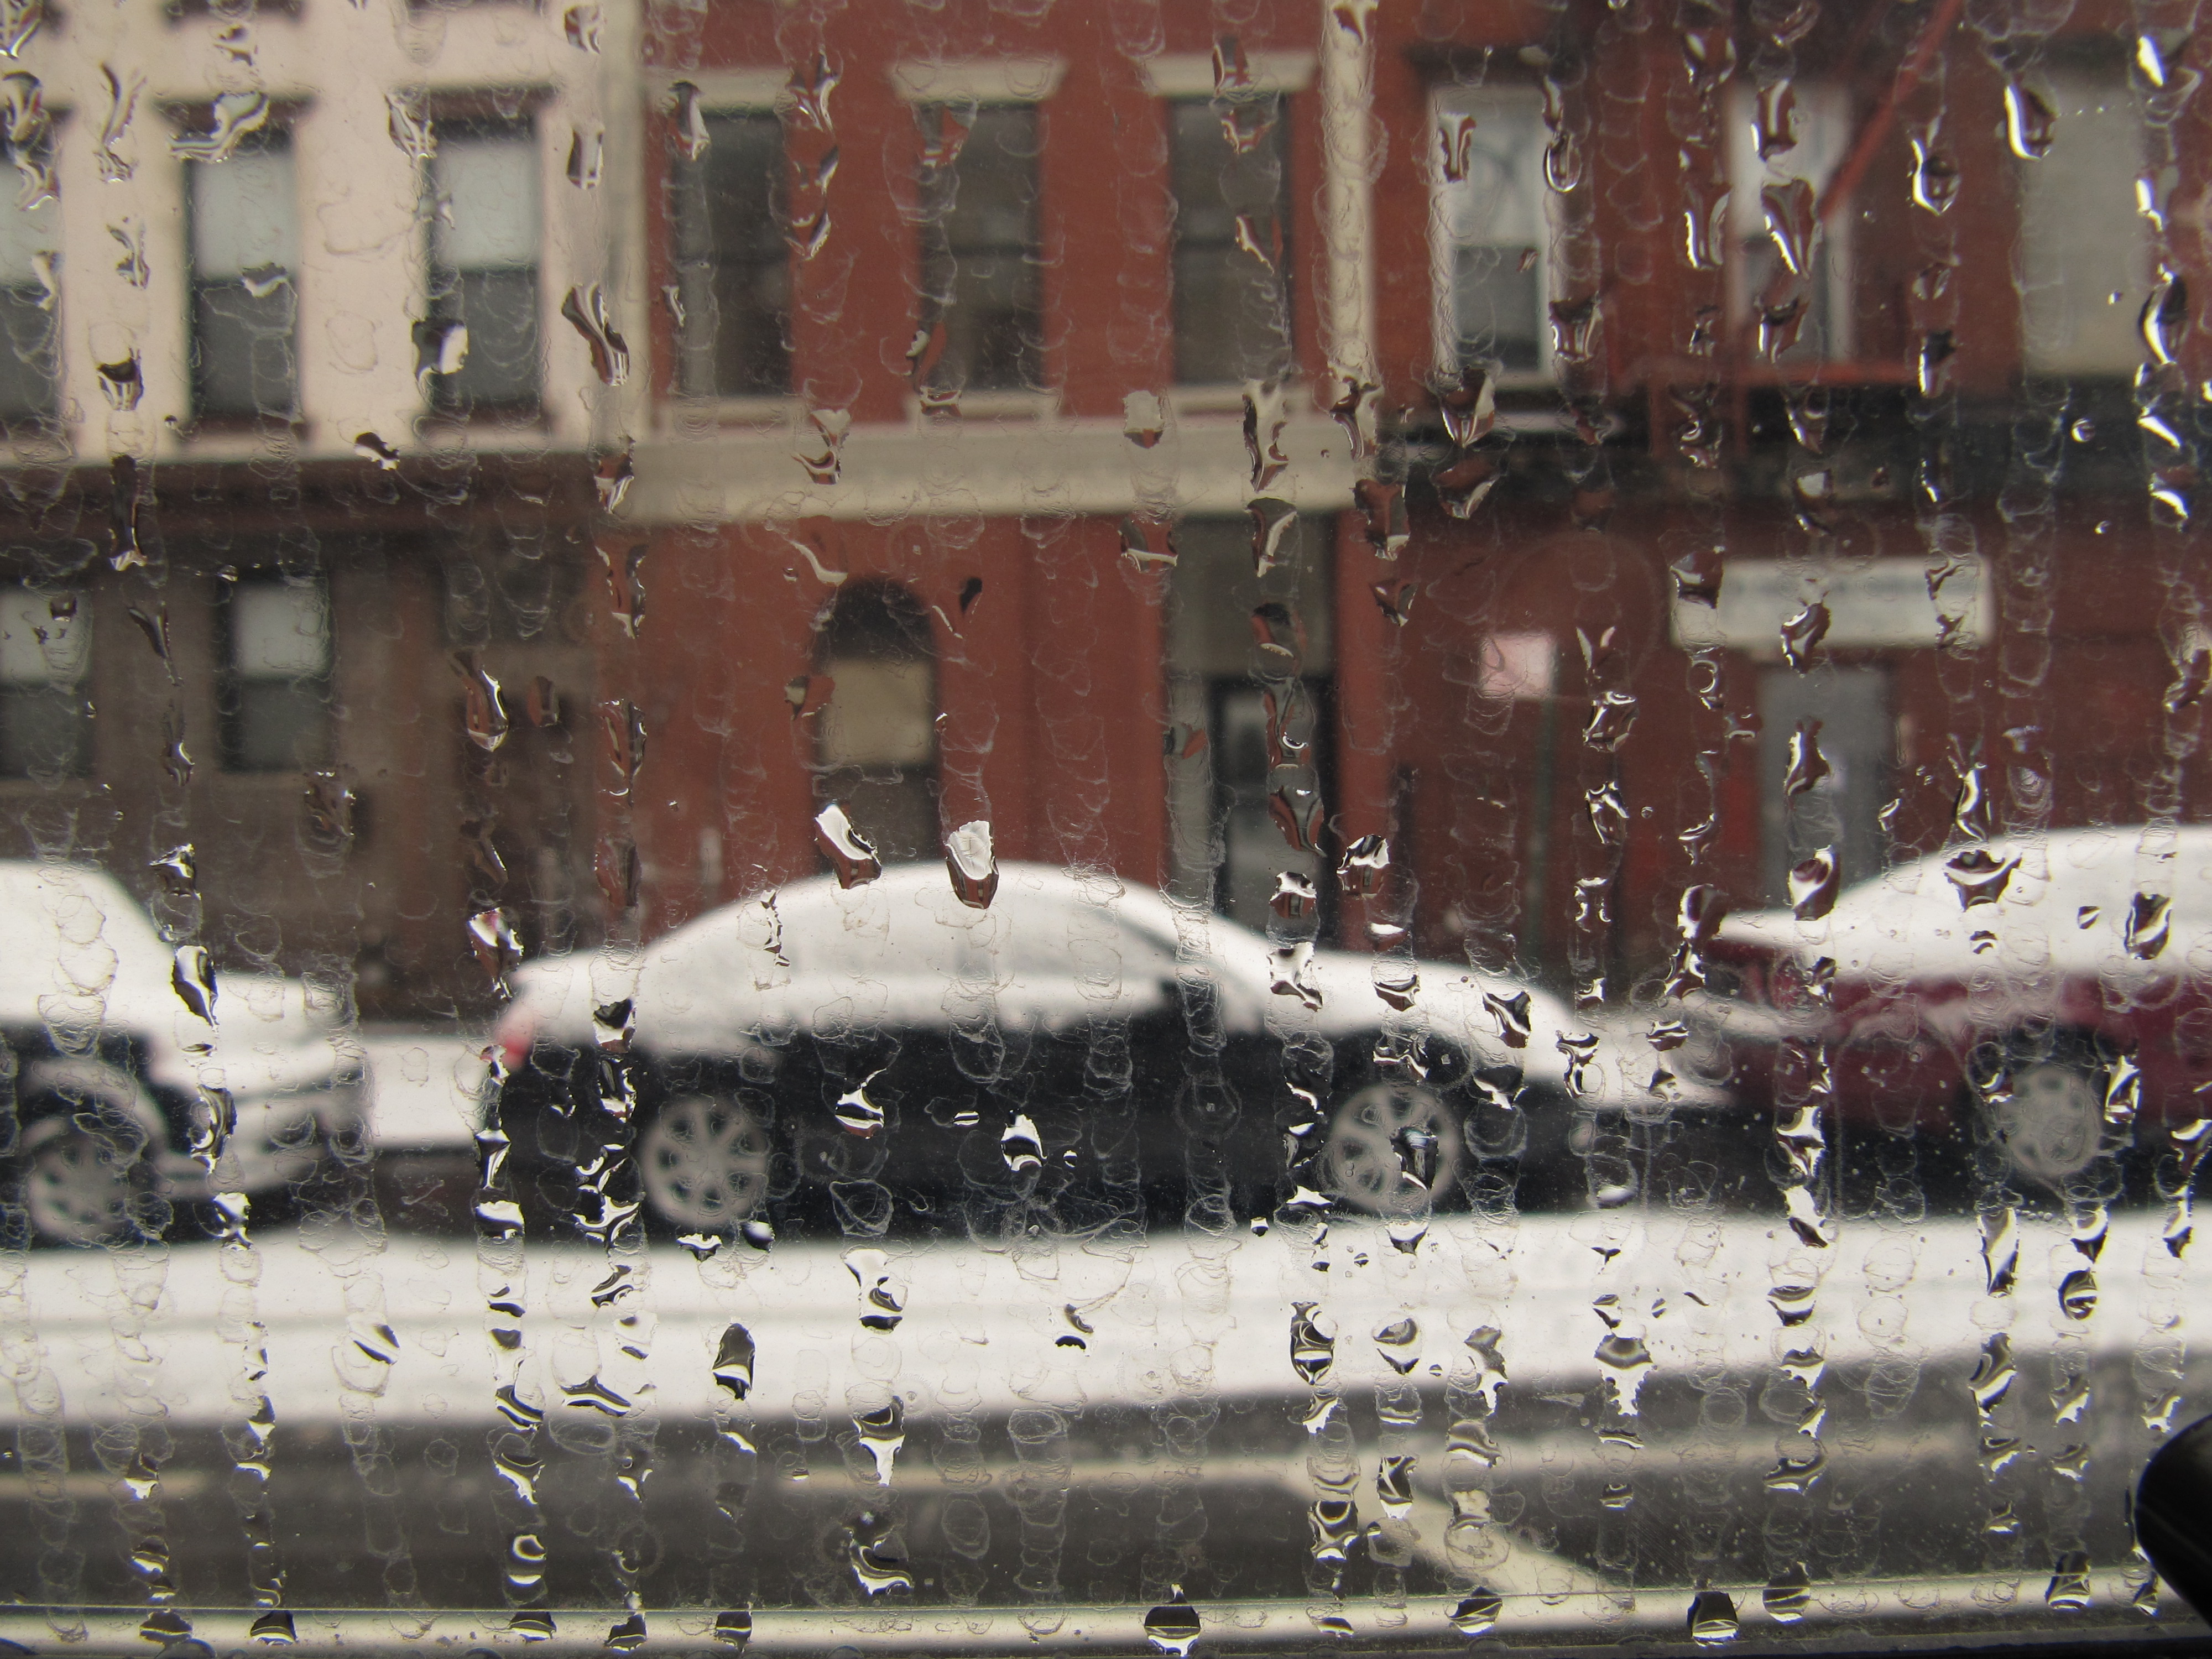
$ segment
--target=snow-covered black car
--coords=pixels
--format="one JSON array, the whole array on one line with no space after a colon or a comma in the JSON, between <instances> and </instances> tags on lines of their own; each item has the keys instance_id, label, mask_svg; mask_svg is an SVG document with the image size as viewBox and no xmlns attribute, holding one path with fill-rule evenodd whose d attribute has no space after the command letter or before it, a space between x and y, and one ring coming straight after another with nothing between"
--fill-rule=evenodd
<instances>
[{"instance_id":1,"label":"snow-covered black car","mask_svg":"<svg viewBox=\"0 0 2212 1659\"><path fill-rule=\"evenodd\" d=\"M703 915L641 950L544 958L520 969L496 1041L494 1204L570 1216L594 1232L636 1218L678 1234L774 1225L805 1214L860 1235L885 1231L900 1205L935 1212L949 1226L996 1231L1046 1207L1067 1227L1142 1212L1212 1225L1332 1206L1405 1218L1466 1203L1577 1204L1616 1200L1637 1189L1624 1128L1725 1108L1723 1097L1669 1079L1641 1037L1579 1017L1543 989L1443 964L1285 944L1114 877L1010 863L988 894L917 863L847 890L828 876L797 881Z\"/></svg>"}]
</instances>

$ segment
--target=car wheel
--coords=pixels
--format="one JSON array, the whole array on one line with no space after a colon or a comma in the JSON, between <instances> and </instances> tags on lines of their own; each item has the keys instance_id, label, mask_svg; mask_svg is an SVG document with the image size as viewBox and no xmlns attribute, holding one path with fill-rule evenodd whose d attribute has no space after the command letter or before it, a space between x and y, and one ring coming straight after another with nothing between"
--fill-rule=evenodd
<instances>
[{"instance_id":1,"label":"car wheel","mask_svg":"<svg viewBox=\"0 0 2212 1659\"><path fill-rule=\"evenodd\" d=\"M2015 1058L2008 1070L2004 1096L1985 1107L1988 1133L2008 1174L2057 1193L2089 1171L2104 1148L2104 1064L2086 1044L2062 1040L2045 1053Z\"/></svg>"},{"instance_id":2,"label":"car wheel","mask_svg":"<svg viewBox=\"0 0 2212 1659\"><path fill-rule=\"evenodd\" d=\"M136 1231L133 1212L145 1183L142 1142L131 1136L100 1133L82 1127L70 1116L46 1116L25 1127L21 1157L23 1200L33 1232L39 1240L51 1244L94 1246L129 1237Z\"/></svg>"},{"instance_id":3,"label":"car wheel","mask_svg":"<svg viewBox=\"0 0 2212 1659\"><path fill-rule=\"evenodd\" d=\"M1352 1208L1371 1215L1396 1216L1423 1213L1455 1190L1464 1146L1459 1122L1451 1108L1431 1091L1402 1083L1377 1081L1360 1088L1336 1107L1321 1157L1320 1173L1328 1195Z\"/></svg>"},{"instance_id":4,"label":"car wheel","mask_svg":"<svg viewBox=\"0 0 2212 1659\"><path fill-rule=\"evenodd\" d=\"M636 1144L635 1156L648 1209L658 1220L682 1231L713 1231L729 1228L754 1213L768 1199L773 1152L771 1135L760 1116L741 1102L703 1095L685 1095L669 1100L645 1127Z\"/></svg>"}]
</instances>

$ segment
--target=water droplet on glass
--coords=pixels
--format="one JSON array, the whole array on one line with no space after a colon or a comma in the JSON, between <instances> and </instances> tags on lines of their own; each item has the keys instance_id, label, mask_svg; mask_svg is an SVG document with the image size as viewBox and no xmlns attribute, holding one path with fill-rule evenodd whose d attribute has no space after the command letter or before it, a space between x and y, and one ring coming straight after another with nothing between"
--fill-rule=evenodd
<instances>
[{"instance_id":1,"label":"water droplet on glass","mask_svg":"<svg viewBox=\"0 0 2212 1659\"><path fill-rule=\"evenodd\" d=\"M2139 331L2155 363L2162 368L2175 362L2189 319L2188 294L2185 279L2167 270L2153 289L2139 316Z\"/></svg>"},{"instance_id":2,"label":"water droplet on glass","mask_svg":"<svg viewBox=\"0 0 2212 1659\"><path fill-rule=\"evenodd\" d=\"M1468 177L1474 135L1477 125L1476 118L1469 115L1457 115L1446 118L1439 123L1437 133L1442 171L1446 182L1463 183Z\"/></svg>"},{"instance_id":3,"label":"water droplet on glass","mask_svg":"<svg viewBox=\"0 0 2212 1659\"><path fill-rule=\"evenodd\" d=\"M1420 1333L1417 1322L1409 1315L1383 1323L1375 1331L1373 1340L1382 1358L1399 1376L1408 1374L1419 1362L1419 1345Z\"/></svg>"},{"instance_id":4,"label":"water droplet on glass","mask_svg":"<svg viewBox=\"0 0 2212 1659\"><path fill-rule=\"evenodd\" d=\"M1814 656L1829 631L1832 614L1825 603L1815 600L1808 603L1781 623L1780 637L1783 653L1790 666L1802 674L1813 666Z\"/></svg>"},{"instance_id":5,"label":"water droplet on glass","mask_svg":"<svg viewBox=\"0 0 2212 1659\"><path fill-rule=\"evenodd\" d=\"M1580 140L1571 132L1561 131L1552 139L1544 154L1544 171L1547 185L1555 193L1565 195L1576 189L1583 179L1585 165L1584 153Z\"/></svg>"},{"instance_id":6,"label":"water droplet on glass","mask_svg":"<svg viewBox=\"0 0 2212 1659\"><path fill-rule=\"evenodd\" d=\"M988 908L998 890L1000 878L993 842L991 825L988 820L977 819L961 824L945 837L945 860L954 891L963 904L976 909Z\"/></svg>"},{"instance_id":7,"label":"water droplet on glass","mask_svg":"<svg viewBox=\"0 0 2212 1659\"><path fill-rule=\"evenodd\" d=\"M197 890L197 863L193 843L186 842L170 848L149 863L149 869L161 876L168 890L179 895L190 895Z\"/></svg>"},{"instance_id":8,"label":"water droplet on glass","mask_svg":"<svg viewBox=\"0 0 2212 1659\"><path fill-rule=\"evenodd\" d=\"M1754 134L1758 155L1764 163L1794 149L1799 141L1797 120L1798 108L1792 82L1785 78L1771 82L1759 88L1754 109Z\"/></svg>"},{"instance_id":9,"label":"water droplet on glass","mask_svg":"<svg viewBox=\"0 0 2212 1659\"><path fill-rule=\"evenodd\" d=\"M2015 82L2004 88L2007 141L2014 155L2023 160L2039 160L2050 154L2057 118L2053 107L2038 90Z\"/></svg>"},{"instance_id":10,"label":"water droplet on glass","mask_svg":"<svg viewBox=\"0 0 2212 1659\"><path fill-rule=\"evenodd\" d=\"M753 1337L744 1325L733 1322L726 1328L720 1340L712 1370L716 1384L728 1390L736 1400L743 1401L750 1395L753 1383L756 1352Z\"/></svg>"},{"instance_id":11,"label":"water droplet on glass","mask_svg":"<svg viewBox=\"0 0 2212 1659\"><path fill-rule=\"evenodd\" d=\"M1152 1607L1144 1617L1143 1626L1146 1638L1152 1650L1176 1659L1187 1659L1202 1632L1200 1613L1176 1591L1173 1601Z\"/></svg>"},{"instance_id":12,"label":"water droplet on glass","mask_svg":"<svg viewBox=\"0 0 2212 1659\"><path fill-rule=\"evenodd\" d=\"M1164 436L1165 419L1162 401L1156 393L1146 390L1128 392L1124 398L1124 434L1137 448L1148 450L1156 447Z\"/></svg>"},{"instance_id":13,"label":"water droplet on glass","mask_svg":"<svg viewBox=\"0 0 2212 1659\"><path fill-rule=\"evenodd\" d=\"M753 1620L750 1612L745 1609L724 1610L717 1615L712 1631L713 1639L735 1649L743 1649L750 1639L753 1630Z\"/></svg>"},{"instance_id":14,"label":"water droplet on glass","mask_svg":"<svg viewBox=\"0 0 2212 1659\"><path fill-rule=\"evenodd\" d=\"M1916 204L1937 216L1947 212L1958 197L1961 179L1955 163L1949 155L1917 137L1911 141L1912 152L1911 196Z\"/></svg>"},{"instance_id":15,"label":"water droplet on glass","mask_svg":"<svg viewBox=\"0 0 2212 1659\"><path fill-rule=\"evenodd\" d=\"M1811 181L1802 179L1764 185L1759 197L1767 231L1784 266L1793 275L1802 278L1811 275L1813 245L1818 228L1815 191Z\"/></svg>"},{"instance_id":16,"label":"water droplet on glass","mask_svg":"<svg viewBox=\"0 0 2212 1659\"><path fill-rule=\"evenodd\" d=\"M630 358L626 339L613 325L601 284L592 283L570 289L564 298L560 314L569 322L586 344L595 374L608 386L621 386L628 378Z\"/></svg>"},{"instance_id":17,"label":"water droplet on glass","mask_svg":"<svg viewBox=\"0 0 2212 1659\"><path fill-rule=\"evenodd\" d=\"M498 680L485 671L473 652L455 653L450 660L455 672L464 683L464 726L471 742L487 754L499 750L512 729Z\"/></svg>"},{"instance_id":18,"label":"water droplet on glass","mask_svg":"<svg viewBox=\"0 0 2212 1659\"><path fill-rule=\"evenodd\" d=\"M1808 717L1800 720L1789 744L1788 762L1783 788L1786 799L1805 793L1832 775L1832 769L1819 748L1818 737L1823 723L1818 719Z\"/></svg>"},{"instance_id":19,"label":"water droplet on glass","mask_svg":"<svg viewBox=\"0 0 2212 1659\"><path fill-rule=\"evenodd\" d=\"M1017 1114L999 1139L1001 1157L1008 1170L1018 1176L1032 1174L1042 1168L1043 1156L1039 1133L1033 1121L1026 1114Z\"/></svg>"},{"instance_id":20,"label":"water droplet on glass","mask_svg":"<svg viewBox=\"0 0 2212 1659\"><path fill-rule=\"evenodd\" d=\"M882 866L873 846L854 827L842 805L834 802L823 806L814 819L816 842L830 860L841 887L849 889L872 882L882 874Z\"/></svg>"},{"instance_id":21,"label":"water droplet on glass","mask_svg":"<svg viewBox=\"0 0 2212 1659\"><path fill-rule=\"evenodd\" d=\"M1603 693L1594 704L1583 736L1589 745L1606 753L1616 752L1631 732L1638 714L1638 700L1632 695L1615 690Z\"/></svg>"},{"instance_id":22,"label":"water droplet on glass","mask_svg":"<svg viewBox=\"0 0 2212 1659\"><path fill-rule=\"evenodd\" d=\"M1473 1638L1485 1635L1495 1626L1503 1609L1503 1598L1498 1593L1486 1587L1479 1587L1456 1601L1448 1615L1449 1623L1464 1636Z\"/></svg>"},{"instance_id":23,"label":"water droplet on glass","mask_svg":"<svg viewBox=\"0 0 2212 1659\"><path fill-rule=\"evenodd\" d=\"M246 137L261 129L268 120L271 106L266 94L257 92L234 92L218 95L210 107L210 124L206 131L180 134L171 140L170 150L176 158L204 164L220 163L230 159Z\"/></svg>"},{"instance_id":24,"label":"water droplet on glass","mask_svg":"<svg viewBox=\"0 0 2212 1659\"><path fill-rule=\"evenodd\" d=\"M855 1413L852 1419L860 1446L870 1455L875 1468L878 1486L890 1486L896 1456L903 1445L904 1403L894 1393L884 1404L869 1410Z\"/></svg>"},{"instance_id":25,"label":"water droplet on glass","mask_svg":"<svg viewBox=\"0 0 2212 1659\"><path fill-rule=\"evenodd\" d=\"M2171 900L2164 896L2138 892L2132 897L2125 929L2126 945L2130 955L2142 960L2154 960L2162 952L2169 939L2171 924Z\"/></svg>"},{"instance_id":26,"label":"water droplet on glass","mask_svg":"<svg viewBox=\"0 0 2212 1659\"><path fill-rule=\"evenodd\" d=\"M216 1023L216 972L210 952L201 945L187 945L176 949L171 981L177 994L192 1013L210 1024Z\"/></svg>"},{"instance_id":27,"label":"water droplet on glass","mask_svg":"<svg viewBox=\"0 0 2212 1659\"><path fill-rule=\"evenodd\" d=\"M1320 1383L1332 1370L1335 1351L1335 1336L1322 1327L1316 1304L1301 1302L1294 1304L1290 1334L1290 1353L1292 1368L1300 1379L1310 1386Z\"/></svg>"},{"instance_id":28,"label":"water droplet on glass","mask_svg":"<svg viewBox=\"0 0 2212 1659\"><path fill-rule=\"evenodd\" d=\"M1816 920L1831 914L1841 887L1841 868L1833 846L1819 848L1792 866L1789 874L1789 893L1794 915L1800 921Z\"/></svg>"},{"instance_id":29,"label":"water droplet on glass","mask_svg":"<svg viewBox=\"0 0 2212 1659\"><path fill-rule=\"evenodd\" d=\"M1599 303L1596 295L1577 300L1553 301L1548 309L1554 354L1563 362L1575 365L1590 361L1599 323Z\"/></svg>"},{"instance_id":30,"label":"water droplet on glass","mask_svg":"<svg viewBox=\"0 0 2212 1659\"><path fill-rule=\"evenodd\" d=\"M1985 848L1976 847L1966 849L1945 862L1945 875L1958 894L1962 910L1997 902L2002 897L2012 875L2021 861L2017 854L2002 859Z\"/></svg>"},{"instance_id":31,"label":"water droplet on glass","mask_svg":"<svg viewBox=\"0 0 2212 1659\"><path fill-rule=\"evenodd\" d=\"M563 34L571 46L587 52L597 53L600 51L604 15L601 6L596 3L577 3L566 8L562 15Z\"/></svg>"}]
</instances>

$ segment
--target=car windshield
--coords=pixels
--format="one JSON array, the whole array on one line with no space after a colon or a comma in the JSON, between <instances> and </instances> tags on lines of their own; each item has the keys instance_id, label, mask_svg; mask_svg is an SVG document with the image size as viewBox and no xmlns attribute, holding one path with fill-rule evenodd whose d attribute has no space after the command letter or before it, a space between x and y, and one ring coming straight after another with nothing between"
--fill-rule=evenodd
<instances>
[{"instance_id":1,"label":"car windshield","mask_svg":"<svg viewBox=\"0 0 2212 1659\"><path fill-rule=\"evenodd\" d=\"M1297 1651L2023 1650L2211 1640L2212 1391L2195 1206L2212 1129L2212 578L2197 507L2212 438L2212 27L2191 0L0 0L0 1652L232 1656L275 1650L1209 1659Z\"/></svg>"}]
</instances>

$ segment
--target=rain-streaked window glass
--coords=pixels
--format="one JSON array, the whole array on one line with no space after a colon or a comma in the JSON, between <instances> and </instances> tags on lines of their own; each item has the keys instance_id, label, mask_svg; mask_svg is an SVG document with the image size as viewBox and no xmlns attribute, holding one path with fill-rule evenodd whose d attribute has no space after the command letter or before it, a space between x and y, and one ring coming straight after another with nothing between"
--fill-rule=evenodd
<instances>
[{"instance_id":1,"label":"rain-streaked window glass","mask_svg":"<svg viewBox=\"0 0 2212 1659\"><path fill-rule=\"evenodd\" d=\"M45 780L88 775L93 761L93 709L88 696L92 635L89 615L81 610L82 598L76 591L44 592L16 588L0 592L0 776Z\"/></svg>"},{"instance_id":2,"label":"rain-streaked window glass","mask_svg":"<svg viewBox=\"0 0 2212 1659\"><path fill-rule=\"evenodd\" d=\"M1443 321L1455 359L1462 364L1491 363L1509 374L1533 375L1548 362L1548 301L1554 196L1545 186L1547 136L1540 97L1534 88L1502 88L1447 91L1437 98L1437 181Z\"/></svg>"},{"instance_id":3,"label":"rain-streaked window glass","mask_svg":"<svg viewBox=\"0 0 2212 1659\"><path fill-rule=\"evenodd\" d=\"M295 174L289 134L256 134L221 162L185 161L191 256L191 399L194 415L202 417L290 416L297 403L296 317L300 233Z\"/></svg>"},{"instance_id":4,"label":"rain-streaked window glass","mask_svg":"<svg viewBox=\"0 0 2212 1659\"><path fill-rule=\"evenodd\" d=\"M219 602L222 658L218 681L223 759L228 769L242 772L295 771L323 764L332 741L330 678L333 659L328 597L319 582L253 571L224 582Z\"/></svg>"},{"instance_id":5,"label":"rain-streaked window glass","mask_svg":"<svg viewBox=\"0 0 2212 1659\"><path fill-rule=\"evenodd\" d=\"M704 0L1 5L0 252L0 1652L199 1659L255 1652L1251 1659L1294 1654L2197 1652L2209 1642L2212 1391L2198 1201L2212 1122L2212 562L2204 557L2212 34L2180 0Z\"/></svg>"},{"instance_id":6,"label":"rain-streaked window glass","mask_svg":"<svg viewBox=\"0 0 2212 1659\"><path fill-rule=\"evenodd\" d=\"M1768 344L1793 362L1854 356L1855 295L1850 254L1853 217L1832 190L1853 135L1847 89L1832 82L1807 77L1775 90L1741 87L1733 94L1729 136L1729 194L1717 213L1693 204L1683 230L1715 259L1734 252L1730 270L1737 333L1754 341L1763 327Z\"/></svg>"},{"instance_id":7,"label":"rain-streaked window glass","mask_svg":"<svg viewBox=\"0 0 2212 1659\"><path fill-rule=\"evenodd\" d=\"M56 412L60 350L57 307L59 293L53 263L60 249L60 207L52 195L46 195L29 208L12 200L0 206L0 421L26 422Z\"/></svg>"},{"instance_id":8,"label":"rain-streaked window glass","mask_svg":"<svg viewBox=\"0 0 2212 1659\"><path fill-rule=\"evenodd\" d=\"M543 240L538 142L530 122L456 119L437 123L435 150L428 168L429 313L424 326L424 375L434 409L464 416L534 413L542 391L539 271Z\"/></svg>"},{"instance_id":9,"label":"rain-streaked window glass","mask_svg":"<svg viewBox=\"0 0 2212 1659\"><path fill-rule=\"evenodd\" d=\"M1034 390L1041 388L1043 361L1042 276L1038 231L1039 112L1030 104L962 105L921 103L914 112L920 127L921 313L914 358L915 382L924 393Z\"/></svg>"},{"instance_id":10,"label":"rain-streaked window glass","mask_svg":"<svg viewBox=\"0 0 2212 1659\"><path fill-rule=\"evenodd\" d=\"M703 114L699 140L687 137L674 155L671 181L681 390L695 397L781 395L790 388L789 264L793 252L786 240L784 139L781 121L769 111Z\"/></svg>"},{"instance_id":11,"label":"rain-streaked window glass","mask_svg":"<svg viewBox=\"0 0 2212 1659\"><path fill-rule=\"evenodd\" d=\"M1322 812L1328 798L1333 623L1326 531L1316 521L1286 525L1270 571L1255 575L1250 526L1243 520L1193 519L1182 523L1165 622L1170 821L1177 840L1176 891L1257 930L1280 911L1307 936L1336 909L1323 862Z\"/></svg>"}]
</instances>

